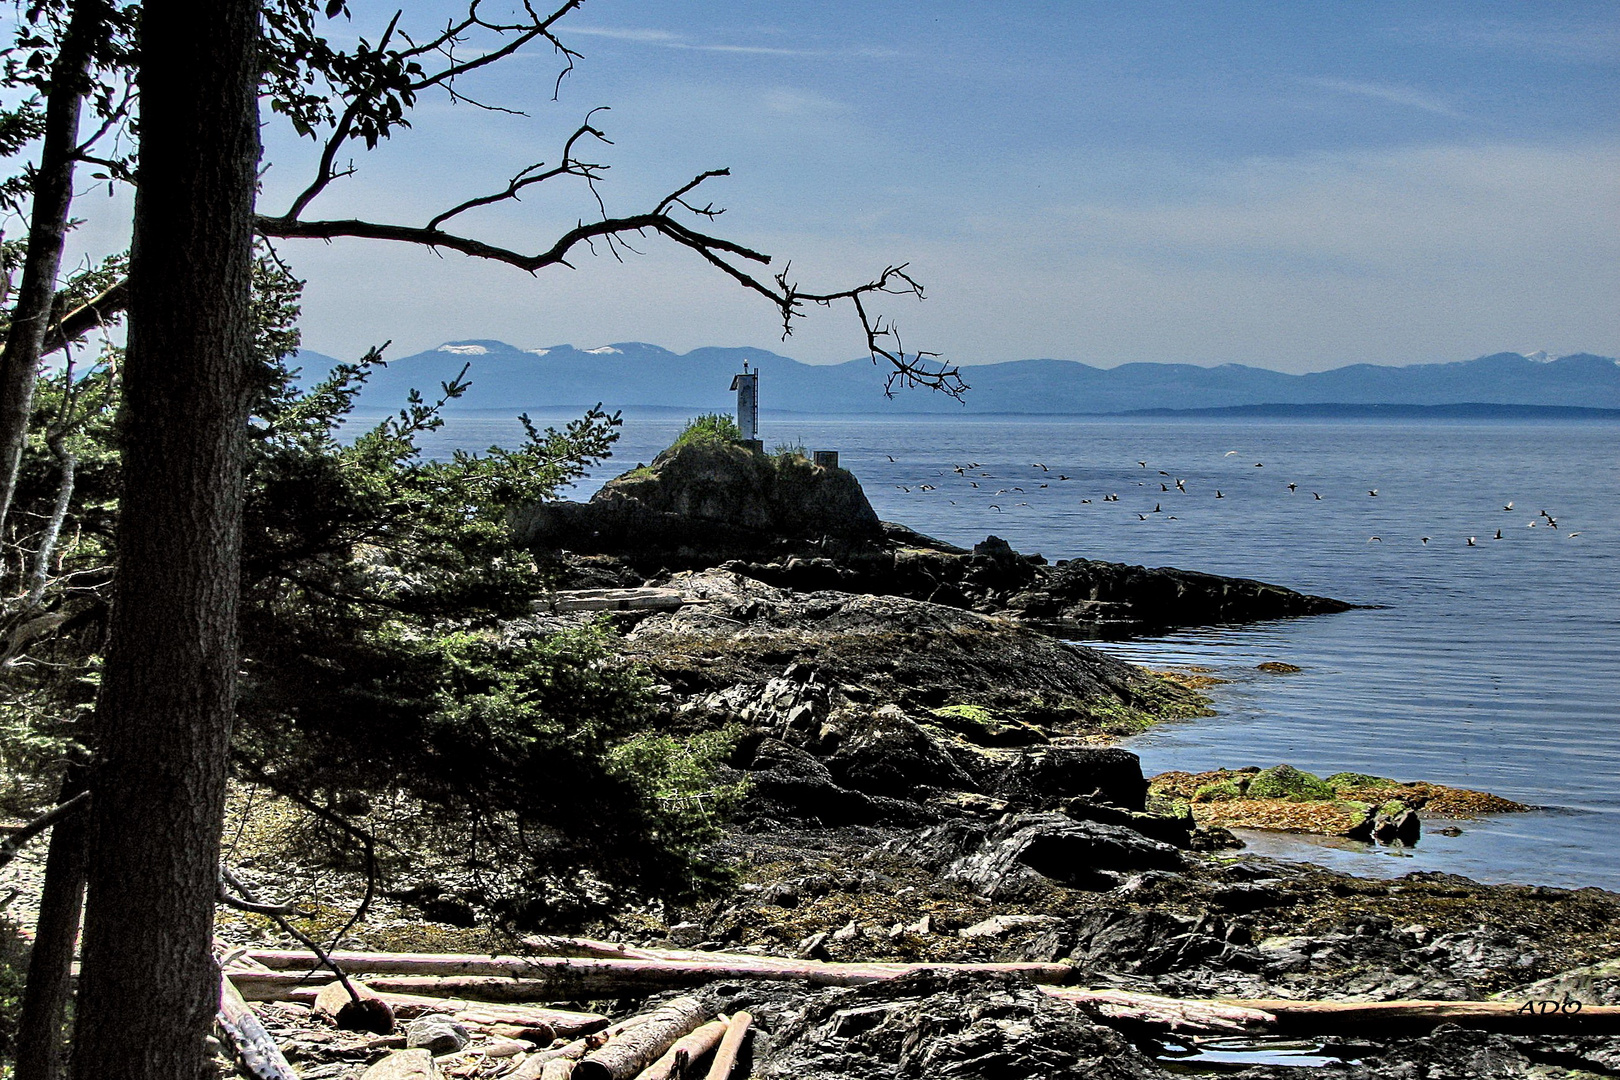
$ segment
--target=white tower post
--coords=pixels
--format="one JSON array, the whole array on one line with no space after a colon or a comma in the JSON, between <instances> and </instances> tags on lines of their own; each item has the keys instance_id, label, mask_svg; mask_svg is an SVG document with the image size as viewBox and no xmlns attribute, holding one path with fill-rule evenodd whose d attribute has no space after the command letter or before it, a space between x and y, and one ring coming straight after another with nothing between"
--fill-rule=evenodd
<instances>
[{"instance_id":1,"label":"white tower post","mask_svg":"<svg viewBox=\"0 0 1620 1080\"><path fill-rule=\"evenodd\" d=\"M750 372L748 362L744 361L742 373L734 376L731 387L737 394L737 421L743 441L751 443L758 441L758 371Z\"/></svg>"}]
</instances>

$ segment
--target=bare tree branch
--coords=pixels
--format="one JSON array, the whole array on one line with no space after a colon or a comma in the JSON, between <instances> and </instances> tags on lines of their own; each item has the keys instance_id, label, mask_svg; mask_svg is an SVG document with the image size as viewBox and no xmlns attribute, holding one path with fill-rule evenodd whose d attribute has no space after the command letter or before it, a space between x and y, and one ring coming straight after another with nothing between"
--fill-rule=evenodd
<instances>
[{"instance_id":1,"label":"bare tree branch","mask_svg":"<svg viewBox=\"0 0 1620 1080\"><path fill-rule=\"evenodd\" d=\"M257 901L250 890L240 881L228 867L222 864L219 871L221 882L218 894L220 901L230 906L267 916L281 929L295 938L316 957L318 964L330 969L355 1004L359 1005L362 999L351 983L347 974L317 942L290 923L287 914L302 915L290 906L264 904ZM227 885L236 892L234 897L225 889Z\"/></svg>"},{"instance_id":2,"label":"bare tree branch","mask_svg":"<svg viewBox=\"0 0 1620 1080\"><path fill-rule=\"evenodd\" d=\"M591 110L585 121L566 141L560 165L541 171L543 163L532 165L518 173L509 183L505 190L465 201L437 215L428 222L426 229L436 230L442 223L469 210L507 200L517 200L522 189L565 175L581 176L589 181L597 178L607 166L580 161L573 156L575 144L583 137L590 135L605 143L609 141L603 132L592 125L589 119L599 111L605 111L606 107Z\"/></svg>"},{"instance_id":3,"label":"bare tree branch","mask_svg":"<svg viewBox=\"0 0 1620 1080\"><path fill-rule=\"evenodd\" d=\"M14 831L6 840L0 843L0 869L13 860L24 845L48 828L69 815L80 812L90 801L90 793L85 791L55 806Z\"/></svg>"},{"instance_id":4,"label":"bare tree branch","mask_svg":"<svg viewBox=\"0 0 1620 1080\"><path fill-rule=\"evenodd\" d=\"M98 327L107 325L123 313L128 303L127 281L122 279L77 308L66 313L46 330L42 352L45 356L59 350Z\"/></svg>"}]
</instances>

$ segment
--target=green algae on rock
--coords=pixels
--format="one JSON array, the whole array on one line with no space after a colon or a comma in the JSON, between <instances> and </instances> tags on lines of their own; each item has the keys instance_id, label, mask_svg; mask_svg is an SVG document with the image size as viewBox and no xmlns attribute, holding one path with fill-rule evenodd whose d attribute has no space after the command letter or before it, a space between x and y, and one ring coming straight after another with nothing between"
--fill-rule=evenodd
<instances>
[{"instance_id":1,"label":"green algae on rock","mask_svg":"<svg viewBox=\"0 0 1620 1080\"><path fill-rule=\"evenodd\" d=\"M1405 782L1361 773L1339 772L1324 780L1284 763L1267 769L1214 770L1196 774L1178 770L1150 778L1150 799L1186 801L1199 825L1209 827L1248 828L1311 833L1368 841L1416 843L1420 832L1419 817L1444 818L1527 811L1530 807L1489 794L1421 781Z\"/></svg>"},{"instance_id":2,"label":"green algae on rock","mask_svg":"<svg viewBox=\"0 0 1620 1080\"><path fill-rule=\"evenodd\" d=\"M1251 798L1263 798L1284 799L1297 802L1331 800L1336 796L1333 788L1312 774L1285 763L1261 771L1250 781L1244 794Z\"/></svg>"}]
</instances>

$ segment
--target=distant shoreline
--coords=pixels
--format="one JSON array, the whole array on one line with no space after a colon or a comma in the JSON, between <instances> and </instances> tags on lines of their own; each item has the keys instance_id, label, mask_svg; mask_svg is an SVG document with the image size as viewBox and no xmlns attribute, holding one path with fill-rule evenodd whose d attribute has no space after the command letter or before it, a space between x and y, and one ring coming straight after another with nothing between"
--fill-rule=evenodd
<instances>
[{"instance_id":1,"label":"distant shoreline","mask_svg":"<svg viewBox=\"0 0 1620 1080\"><path fill-rule=\"evenodd\" d=\"M1307 404L1269 403L1193 409L1156 408L1103 413L1045 412L998 412L876 411L868 412L761 409L762 415L796 419L912 421L1010 420L1015 421L1066 419L1087 420L1190 419L1463 420L1539 420L1593 422L1620 422L1620 409L1549 405L1466 403L1426 405L1325 403ZM524 411L543 413L580 411L593 405L564 403L447 410L447 419L513 417ZM696 407L628 405L620 407L627 417L686 419L701 410ZM393 412L356 410L355 420L381 419ZM725 402L714 407L724 412Z\"/></svg>"}]
</instances>

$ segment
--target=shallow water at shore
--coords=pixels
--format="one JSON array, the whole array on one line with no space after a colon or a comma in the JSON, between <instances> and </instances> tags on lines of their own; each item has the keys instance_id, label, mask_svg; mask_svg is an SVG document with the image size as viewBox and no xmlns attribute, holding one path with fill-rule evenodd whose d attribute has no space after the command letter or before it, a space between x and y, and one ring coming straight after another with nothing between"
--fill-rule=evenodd
<instances>
[{"instance_id":1,"label":"shallow water at shore","mask_svg":"<svg viewBox=\"0 0 1620 1080\"><path fill-rule=\"evenodd\" d=\"M881 516L964 546L994 532L1025 552L1161 565L1258 578L1379 608L1240 627L1214 627L1104 645L1149 667L1200 666L1229 681L1210 688L1218 716L1159 728L1130 742L1149 772L1287 762L1315 772L1351 770L1479 788L1550 810L1461 824L1458 838L1428 834L1413 851L1331 846L1300 838L1266 837L1267 852L1375 875L1446 869L1483 880L1620 889L1620 636L1620 427L1606 423L1258 421L1078 419L834 420L765 415L765 440L839 449ZM576 499L669 443L680 421L630 419L615 459L578 487ZM513 421L461 417L436 434L428 449L481 448L517 432ZM1268 675L1254 668L1271 659L1299 665L1298 675Z\"/></svg>"}]
</instances>

